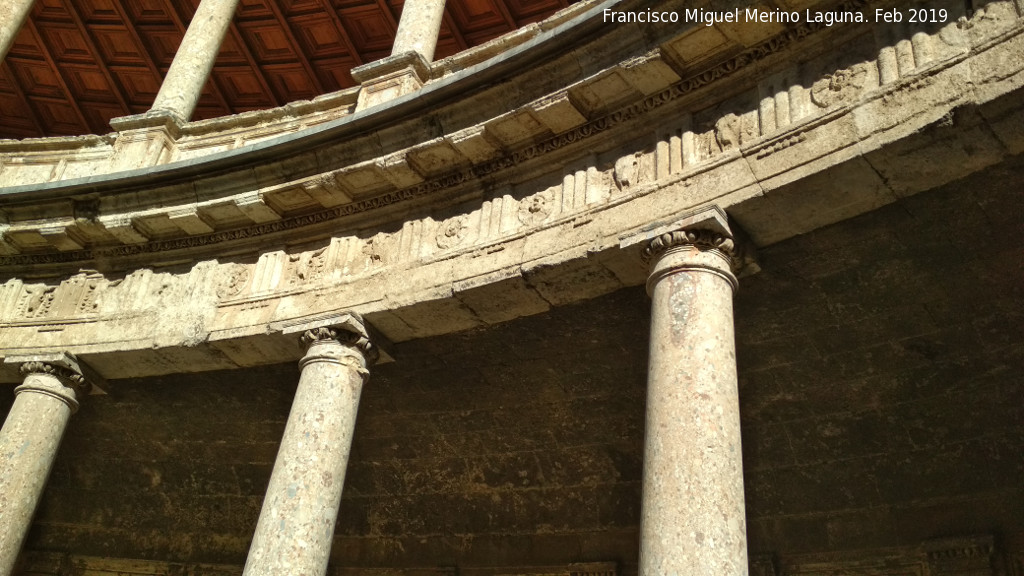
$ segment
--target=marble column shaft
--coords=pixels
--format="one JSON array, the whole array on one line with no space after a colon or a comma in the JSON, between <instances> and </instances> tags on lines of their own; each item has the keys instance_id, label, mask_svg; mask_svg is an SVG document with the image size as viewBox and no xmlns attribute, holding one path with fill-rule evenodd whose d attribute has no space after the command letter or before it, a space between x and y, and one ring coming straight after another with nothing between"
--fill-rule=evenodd
<instances>
[{"instance_id":1,"label":"marble column shaft","mask_svg":"<svg viewBox=\"0 0 1024 576\"><path fill-rule=\"evenodd\" d=\"M61 366L40 362L27 362L20 367L26 376L23 384L15 388L15 401L0 432L0 576L10 576L40 499L70 417L78 409L78 397L88 386L80 374Z\"/></svg>"},{"instance_id":2,"label":"marble column shaft","mask_svg":"<svg viewBox=\"0 0 1024 576\"><path fill-rule=\"evenodd\" d=\"M0 0L0 62L3 61L26 20L34 4L34 0Z\"/></svg>"},{"instance_id":3,"label":"marble column shaft","mask_svg":"<svg viewBox=\"0 0 1024 576\"><path fill-rule=\"evenodd\" d=\"M150 110L164 110L184 121L189 121L194 112L204 86L208 80L220 48L237 7L238 0L202 0L186 32L152 106Z\"/></svg>"},{"instance_id":4,"label":"marble column shaft","mask_svg":"<svg viewBox=\"0 0 1024 576\"><path fill-rule=\"evenodd\" d=\"M653 262L647 288L652 299L641 526L640 576L736 576L748 573L739 413L732 304L732 299L737 283L730 266L732 239L709 230L687 230L660 235L646 247L645 256Z\"/></svg>"},{"instance_id":5,"label":"marble column shaft","mask_svg":"<svg viewBox=\"0 0 1024 576\"><path fill-rule=\"evenodd\" d=\"M368 367L375 355L365 335L334 328L319 328L303 333L302 340L309 348L300 362L301 376L274 467L244 571L244 576L321 576L326 573L350 450L362 386L368 377Z\"/></svg>"},{"instance_id":6,"label":"marble column shaft","mask_svg":"<svg viewBox=\"0 0 1024 576\"><path fill-rule=\"evenodd\" d=\"M427 63L432 62L436 47L443 17L445 0L406 0L403 7L392 52L392 56L408 52L415 52L420 54Z\"/></svg>"}]
</instances>

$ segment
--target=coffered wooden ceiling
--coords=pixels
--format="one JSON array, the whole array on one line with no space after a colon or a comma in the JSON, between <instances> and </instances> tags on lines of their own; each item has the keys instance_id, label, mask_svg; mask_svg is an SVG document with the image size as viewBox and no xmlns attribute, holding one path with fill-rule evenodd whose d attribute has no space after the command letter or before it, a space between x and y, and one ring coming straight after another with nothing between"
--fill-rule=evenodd
<instances>
[{"instance_id":1,"label":"coffered wooden ceiling","mask_svg":"<svg viewBox=\"0 0 1024 576\"><path fill-rule=\"evenodd\" d=\"M0 139L111 132L108 119L148 111L200 0L35 0L34 10L0 68ZM268 108L353 86L350 68L389 55L403 3L399 0L241 0L193 120L209 118L250 110ZM576 0L448 0L436 58L447 56L546 17Z\"/></svg>"}]
</instances>

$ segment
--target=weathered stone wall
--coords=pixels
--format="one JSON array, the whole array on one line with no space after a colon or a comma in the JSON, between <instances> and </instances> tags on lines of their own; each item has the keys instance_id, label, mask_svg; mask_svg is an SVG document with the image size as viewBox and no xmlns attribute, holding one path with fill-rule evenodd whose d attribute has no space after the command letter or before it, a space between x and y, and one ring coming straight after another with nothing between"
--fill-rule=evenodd
<instances>
[{"instance_id":1,"label":"weathered stone wall","mask_svg":"<svg viewBox=\"0 0 1024 576\"><path fill-rule=\"evenodd\" d=\"M761 253L763 272L745 280L737 300L738 357L744 427L748 525L752 550L783 554L916 544L927 538L986 532L1019 552L1024 532L1024 460L1020 457L1024 430L1023 385L1019 375L1024 367L1024 283L1024 211L1017 174L1024 162L1018 157L1015 162L928 194L779 245Z\"/></svg>"}]
</instances>

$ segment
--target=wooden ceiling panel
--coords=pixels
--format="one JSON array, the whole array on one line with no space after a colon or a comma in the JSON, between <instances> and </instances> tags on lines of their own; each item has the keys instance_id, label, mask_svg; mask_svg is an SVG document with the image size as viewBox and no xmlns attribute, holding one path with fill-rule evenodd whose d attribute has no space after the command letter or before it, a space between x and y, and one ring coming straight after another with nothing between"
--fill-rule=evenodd
<instances>
[{"instance_id":1,"label":"wooden ceiling panel","mask_svg":"<svg viewBox=\"0 0 1024 576\"><path fill-rule=\"evenodd\" d=\"M15 38L13 43L8 53L10 56L17 57L35 59L44 59L39 47L38 40L34 35L29 27L24 27Z\"/></svg>"},{"instance_id":2,"label":"wooden ceiling panel","mask_svg":"<svg viewBox=\"0 0 1024 576\"><path fill-rule=\"evenodd\" d=\"M340 17L351 38L353 44L360 53L368 53L385 51L389 53L394 40L395 31L378 6L351 8L340 11Z\"/></svg>"},{"instance_id":3,"label":"wooden ceiling panel","mask_svg":"<svg viewBox=\"0 0 1024 576\"><path fill-rule=\"evenodd\" d=\"M126 111L118 104L113 104L97 102L89 102L87 106L82 106L82 112L91 129L95 133L102 134L107 133L112 131L109 125L109 119L124 115Z\"/></svg>"},{"instance_id":4,"label":"wooden ceiling panel","mask_svg":"<svg viewBox=\"0 0 1024 576\"><path fill-rule=\"evenodd\" d=\"M314 67L322 84L327 90L332 91L344 89L356 85L350 74L351 68L355 67L356 63L350 58L341 57L329 59L319 60L314 62Z\"/></svg>"},{"instance_id":5,"label":"wooden ceiling panel","mask_svg":"<svg viewBox=\"0 0 1024 576\"><path fill-rule=\"evenodd\" d=\"M168 68L172 62L175 53L184 36L172 26L165 25L138 27L139 37L156 64L163 69Z\"/></svg>"},{"instance_id":6,"label":"wooden ceiling panel","mask_svg":"<svg viewBox=\"0 0 1024 576\"><path fill-rule=\"evenodd\" d=\"M92 102L116 102L113 88L104 75L97 68L87 65L61 64L60 68L69 88L72 92L72 96L79 100L84 100Z\"/></svg>"},{"instance_id":7,"label":"wooden ceiling panel","mask_svg":"<svg viewBox=\"0 0 1024 576\"><path fill-rule=\"evenodd\" d=\"M337 9L342 10L350 8L369 8L377 6L377 0L332 0L332 3Z\"/></svg>"},{"instance_id":8,"label":"wooden ceiling panel","mask_svg":"<svg viewBox=\"0 0 1024 576\"><path fill-rule=\"evenodd\" d=\"M476 33L495 28L503 28L507 31L511 31L512 25L503 17L502 12L494 0L463 0L459 2L453 2L450 7L452 15L460 29L469 34Z\"/></svg>"},{"instance_id":9,"label":"wooden ceiling panel","mask_svg":"<svg viewBox=\"0 0 1024 576\"><path fill-rule=\"evenodd\" d=\"M32 19L38 22L46 20L51 20L70 21L71 17L67 10L63 0L38 0L34 3Z\"/></svg>"},{"instance_id":10,"label":"wooden ceiling panel","mask_svg":"<svg viewBox=\"0 0 1024 576\"><path fill-rule=\"evenodd\" d=\"M149 110L200 0L36 0L29 21L18 34L0 70L0 138L109 132L109 118ZM249 110L261 109L353 86L351 68L389 55L404 0L242 0L215 63L213 72L193 119L209 118ZM435 58L442 58L546 16L567 5L570 0L448 0Z\"/></svg>"},{"instance_id":11,"label":"wooden ceiling panel","mask_svg":"<svg viewBox=\"0 0 1024 576\"><path fill-rule=\"evenodd\" d=\"M325 4L319 0L280 0L278 4L282 12L288 16L312 13L322 13Z\"/></svg>"},{"instance_id":12,"label":"wooden ceiling panel","mask_svg":"<svg viewBox=\"0 0 1024 576\"><path fill-rule=\"evenodd\" d=\"M146 61L140 52L132 35L126 27L118 25L106 25L102 26L92 26L91 29L102 58L108 65L144 65Z\"/></svg>"},{"instance_id":13,"label":"wooden ceiling panel","mask_svg":"<svg viewBox=\"0 0 1024 576\"><path fill-rule=\"evenodd\" d=\"M146 69L122 67L112 67L111 71L124 93L126 101L133 107L143 106L147 108L152 104L160 87L160 79L156 77Z\"/></svg>"},{"instance_id":14,"label":"wooden ceiling panel","mask_svg":"<svg viewBox=\"0 0 1024 576\"><path fill-rule=\"evenodd\" d=\"M519 25L522 26L539 18L541 19L569 5L562 0L505 0L507 6L509 11Z\"/></svg>"},{"instance_id":15,"label":"wooden ceiling panel","mask_svg":"<svg viewBox=\"0 0 1024 576\"><path fill-rule=\"evenodd\" d=\"M226 37L220 48L216 61L218 65L249 65L243 48L239 44L235 37L229 34Z\"/></svg>"},{"instance_id":16,"label":"wooden ceiling panel","mask_svg":"<svg viewBox=\"0 0 1024 576\"><path fill-rule=\"evenodd\" d=\"M273 99L264 89L262 84L254 71L248 68L225 68L217 67L214 72L219 86L232 106L240 110L268 108L273 106Z\"/></svg>"},{"instance_id":17,"label":"wooden ceiling panel","mask_svg":"<svg viewBox=\"0 0 1024 576\"><path fill-rule=\"evenodd\" d=\"M213 82L208 82L204 88L198 103L197 112L193 119L197 120L202 119L219 117L240 111L241 110L231 110L225 107L222 99L219 95L219 90ZM198 115L201 110L203 115Z\"/></svg>"},{"instance_id":18,"label":"wooden ceiling panel","mask_svg":"<svg viewBox=\"0 0 1024 576\"><path fill-rule=\"evenodd\" d=\"M125 11L131 21L137 25L142 24L173 24L172 16L169 11L170 7L162 0L120 0Z\"/></svg>"},{"instance_id":19,"label":"wooden ceiling panel","mask_svg":"<svg viewBox=\"0 0 1024 576\"><path fill-rule=\"evenodd\" d=\"M272 9L262 0L239 0L239 4L236 13L236 21L251 19L272 19L275 17Z\"/></svg>"},{"instance_id":20,"label":"wooden ceiling panel","mask_svg":"<svg viewBox=\"0 0 1024 576\"><path fill-rule=\"evenodd\" d=\"M47 23L39 26L39 30L52 57L59 62L75 62L88 63L93 62L94 58L82 33L75 25L62 23Z\"/></svg>"},{"instance_id":21,"label":"wooden ceiling panel","mask_svg":"<svg viewBox=\"0 0 1024 576\"><path fill-rule=\"evenodd\" d=\"M96 23L109 23L113 22L120 23L122 20L119 10L115 5L113 0L71 0L84 21L91 24Z\"/></svg>"},{"instance_id":22,"label":"wooden ceiling panel","mask_svg":"<svg viewBox=\"0 0 1024 576\"><path fill-rule=\"evenodd\" d=\"M64 99L65 95L55 71L46 62L30 61L24 61L8 58L7 62L15 73L16 79L27 96L57 99Z\"/></svg>"},{"instance_id":23,"label":"wooden ceiling panel","mask_svg":"<svg viewBox=\"0 0 1024 576\"><path fill-rule=\"evenodd\" d=\"M297 59L294 48L279 23L275 22L239 22L238 27L251 51L258 62L264 64L272 64L286 62L292 62Z\"/></svg>"},{"instance_id":24,"label":"wooden ceiling panel","mask_svg":"<svg viewBox=\"0 0 1024 576\"><path fill-rule=\"evenodd\" d=\"M314 59L333 57L349 53L346 48L335 24L328 16L319 14L308 14L288 19L305 54Z\"/></svg>"},{"instance_id":25,"label":"wooden ceiling panel","mask_svg":"<svg viewBox=\"0 0 1024 576\"><path fill-rule=\"evenodd\" d=\"M33 121L35 113L26 107L23 101L17 95L10 93L0 93L0 122L7 130L3 138L21 138L41 135Z\"/></svg>"},{"instance_id":26,"label":"wooden ceiling panel","mask_svg":"<svg viewBox=\"0 0 1024 576\"><path fill-rule=\"evenodd\" d=\"M48 134L55 135L70 135L81 134L89 130L80 116L78 109L67 101L37 101L37 109L40 122Z\"/></svg>"},{"instance_id":27,"label":"wooden ceiling panel","mask_svg":"<svg viewBox=\"0 0 1024 576\"><path fill-rule=\"evenodd\" d=\"M279 101L290 101L311 99L318 95L318 91L314 87L312 80L300 64L279 64L277 65L268 65L263 67L268 81Z\"/></svg>"},{"instance_id":28,"label":"wooden ceiling panel","mask_svg":"<svg viewBox=\"0 0 1024 576\"><path fill-rule=\"evenodd\" d=\"M440 59L457 54L460 50L458 44L453 36L449 33L440 35L435 51L435 59Z\"/></svg>"}]
</instances>

